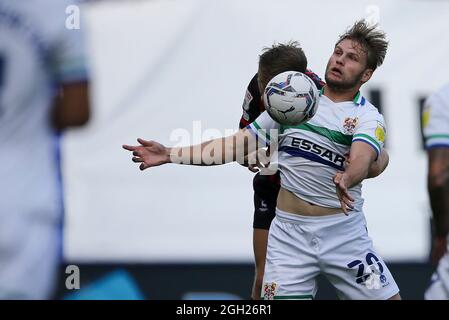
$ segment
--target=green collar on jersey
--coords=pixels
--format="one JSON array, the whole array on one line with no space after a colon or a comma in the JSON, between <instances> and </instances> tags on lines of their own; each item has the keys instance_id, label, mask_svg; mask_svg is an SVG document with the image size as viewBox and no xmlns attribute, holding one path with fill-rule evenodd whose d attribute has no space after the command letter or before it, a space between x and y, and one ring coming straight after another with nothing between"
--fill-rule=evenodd
<instances>
[{"instance_id":1,"label":"green collar on jersey","mask_svg":"<svg viewBox=\"0 0 449 320\"><path fill-rule=\"evenodd\" d=\"M358 105L361 106L365 105L366 99L361 95L360 91L358 91L353 100L353 103ZM320 90L320 95L323 95L324 93L324 85Z\"/></svg>"}]
</instances>

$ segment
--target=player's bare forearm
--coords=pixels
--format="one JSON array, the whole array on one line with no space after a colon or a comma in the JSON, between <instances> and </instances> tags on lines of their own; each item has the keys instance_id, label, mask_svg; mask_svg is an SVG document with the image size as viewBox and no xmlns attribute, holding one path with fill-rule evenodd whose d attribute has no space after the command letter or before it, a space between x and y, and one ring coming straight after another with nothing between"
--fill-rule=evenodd
<instances>
[{"instance_id":1,"label":"player's bare forearm","mask_svg":"<svg viewBox=\"0 0 449 320\"><path fill-rule=\"evenodd\" d=\"M193 146L173 148L169 148L171 162L180 164L197 165L204 166L219 165L236 161L241 164L245 164L247 162L247 158L249 151L254 149L255 145L255 139L246 129L242 129L235 134L230 136L216 139L205 142L199 145Z\"/></svg>"},{"instance_id":2,"label":"player's bare forearm","mask_svg":"<svg viewBox=\"0 0 449 320\"><path fill-rule=\"evenodd\" d=\"M354 142L352 146L351 146L349 163L344 173L347 188L351 188L361 182L368 177L370 169L372 166L376 158L376 154L371 146L363 142Z\"/></svg>"},{"instance_id":3,"label":"player's bare forearm","mask_svg":"<svg viewBox=\"0 0 449 320\"><path fill-rule=\"evenodd\" d=\"M379 176L385 170L389 163L389 156L386 150L384 149L383 148L377 160L372 163L369 169L367 178L373 178Z\"/></svg>"},{"instance_id":4,"label":"player's bare forearm","mask_svg":"<svg viewBox=\"0 0 449 320\"><path fill-rule=\"evenodd\" d=\"M224 164L230 162L235 161L236 157L235 155L237 150L231 147L232 137L228 138L220 138L204 142L198 145L182 147L167 148L170 156L170 163L205 166L210 166Z\"/></svg>"},{"instance_id":5,"label":"player's bare forearm","mask_svg":"<svg viewBox=\"0 0 449 320\"><path fill-rule=\"evenodd\" d=\"M351 188L358 184L368 177L370 167L373 161L372 157L369 155L359 155L356 157L352 158L350 163L346 169L344 175L346 176L347 188Z\"/></svg>"},{"instance_id":6,"label":"player's bare forearm","mask_svg":"<svg viewBox=\"0 0 449 320\"><path fill-rule=\"evenodd\" d=\"M435 148L429 150L428 155L429 159L428 178L428 189L431 207L432 208L435 232L435 237L445 237L449 231L449 148Z\"/></svg>"},{"instance_id":7,"label":"player's bare forearm","mask_svg":"<svg viewBox=\"0 0 449 320\"><path fill-rule=\"evenodd\" d=\"M372 160L367 156L361 156L357 157L353 157L350 163L344 172L339 172L335 175L334 180L336 187L336 192L338 197L340 201L341 207L344 213L348 216L348 211L354 209L353 203L354 199L350 194L349 189L356 185L366 178L368 174L368 170Z\"/></svg>"},{"instance_id":8,"label":"player's bare forearm","mask_svg":"<svg viewBox=\"0 0 449 320\"><path fill-rule=\"evenodd\" d=\"M337 172L334 178L334 182L336 186L336 192L341 204L342 209L345 214L348 214L348 210L353 208L353 203L354 199L350 194L348 190L363 181L368 175L370 167L375 160L376 154L372 147L363 142L356 141L352 144L348 164L344 172Z\"/></svg>"},{"instance_id":9,"label":"player's bare forearm","mask_svg":"<svg viewBox=\"0 0 449 320\"><path fill-rule=\"evenodd\" d=\"M137 139L141 146L135 146L123 145L123 148L133 152L132 162L141 163L140 168L142 170L152 167L170 163L205 166L219 165L235 161L243 163L246 155L252 150L256 148L256 139L245 129L244 129L231 136L216 139L205 142L198 145L168 148L154 141L147 141L143 139Z\"/></svg>"}]
</instances>

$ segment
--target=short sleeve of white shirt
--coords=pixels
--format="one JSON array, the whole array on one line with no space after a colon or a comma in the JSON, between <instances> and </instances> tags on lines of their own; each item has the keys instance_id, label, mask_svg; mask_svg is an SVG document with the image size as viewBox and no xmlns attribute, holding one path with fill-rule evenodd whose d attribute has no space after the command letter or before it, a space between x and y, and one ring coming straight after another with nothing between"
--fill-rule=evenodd
<instances>
[{"instance_id":1,"label":"short sleeve of white shirt","mask_svg":"<svg viewBox=\"0 0 449 320\"><path fill-rule=\"evenodd\" d=\"M435 147L449 147L449 84L444 87L432 95L426 100L423 111L422 116L423 131L426 143L425 144L427 149Z\"/></svg>"},{"instance_id":2,"label":"short sleeve of white shirt","mask_svg":"<svg viewBox=\"0 0 449 320\"><path fill-rule=\"evenodd\" d=\"M88 78L86 62L85 44L83 34L85 28L83 24L78 25L78 17L80 24L82 21L82 14L83 6L80 5L80 1L72 0L62 0L59 6L54 6L60 10L53 13L61 18L56 19L63 27L54 28L59 31L53 35L52 43L51 66L56 81L64 83L69 82L83 81Z\"/></svg>"},{"instance_id":3,"label":"short sleeve of white shirt","mask_svg":"<svg viewBox=\"0 0 449 320\"><path fill-rule=\"evenodd\" d=\"M369 110L362 115L356 128L352 141L362 141L369 144L375 151L378 157L383 147L386 137L386 131L385 122L383 116L372 106L372 110Z\"/></svg>"},{"instance_id":4,"label":"short sleeve of white shirt","mask_svg":"<svg viewBox=\"0 0 449 320\"><path fill-rule=\"evenodd\" d=\"M267 146L270 145L270 140L271 142L275 135L277 137L279 129L280 128L280 124L273 120L266 111L262 112L257 119L246 127L250 131L259 139L263 140Z\"/></svg>"}]
</instances>

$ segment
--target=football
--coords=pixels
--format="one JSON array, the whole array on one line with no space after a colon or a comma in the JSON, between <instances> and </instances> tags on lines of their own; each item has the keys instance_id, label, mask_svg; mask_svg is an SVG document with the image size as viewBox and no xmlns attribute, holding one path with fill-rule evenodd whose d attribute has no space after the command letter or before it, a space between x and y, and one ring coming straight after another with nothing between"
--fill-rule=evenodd
<instances>
[{"instance_id":1,"label":"football","mask_svg":"<svg viewBox=\"0 0 449 320\"><path fill-rule=\"evenodd\" d=\"M273 120L283 125L296 126L306 122L314 116L318 107L320 95L315 83L306 75L300 72L294 71L287 71L277 75L269 81L264 91L263 99L266 110Z\"/></svg>"}]
</instances>

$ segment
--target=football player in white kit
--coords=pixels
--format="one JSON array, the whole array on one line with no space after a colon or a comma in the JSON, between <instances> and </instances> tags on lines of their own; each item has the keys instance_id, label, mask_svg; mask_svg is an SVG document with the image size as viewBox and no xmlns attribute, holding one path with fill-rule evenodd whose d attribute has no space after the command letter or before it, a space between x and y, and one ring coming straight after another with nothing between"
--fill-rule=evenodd
<instances>
[{"instance_id":1,"label":"football player in white kit","mask_svg":"<svg viewBox=\"0 0 449 320\"><path fill-rule=\"evenodd\" d=\"M0 0L0 206L0 299L46 299L52 296L61 255L62 194L59 168L58 129L86 124L89 112L84 53L79 30L66 29L66 8L75 1L55 0L22 0L18 1Z\"/></svg>"},{"instance_id":2,"label":"football player in white kit","mask_svg":"<svg viewBox=\"0 0 449 320\"><path fill-rule=\"evenodd\" d=\"M423 112L423 127L428 158L428 190L433 217L433 229L434 231L432 244L431 259L434 264L438 264L437 268L432 276L430 285L425 293L425 299L432 300L449 300L449 264L448 243L447 239L449 230L449 83L432 95L426 100Z\"/></svg>"},{"instance_id":3,"label":"football player in white kit","mask_svg":"<svg viewBox=\"0 0 449 320\"><path fill-rule=\"evenodd\" d=\"M384 262L374 250L372 241L368 235L362 207L361 183L367 176L372 165L382 166L381 173L388 162L380 156L386 133L383 116L359 92L360 87L370 79L375 69L382 64L388 45L384 33L360 20L338 40L326 68L326 85L322 88L318 111L311 120L299 126L280 126L265 111L252 123L232 136L208 141L196 146L167 148L157 142L138 139L140 146L123 145L125 149L133 152L133 161L139 163L141 170L167 163L195 165L212 165L235 161L243 162L244 155L266 144L258 145L258 141L279 141L279 167L281 179L281 186L277 201L276 216L270 226L262 296L266 299L313 299L317 290L316 276L323 274L331 281L341 299L400 299L398 287ZM272 137L279 132L279 140Z\"/></svg>"}]
</instances>

